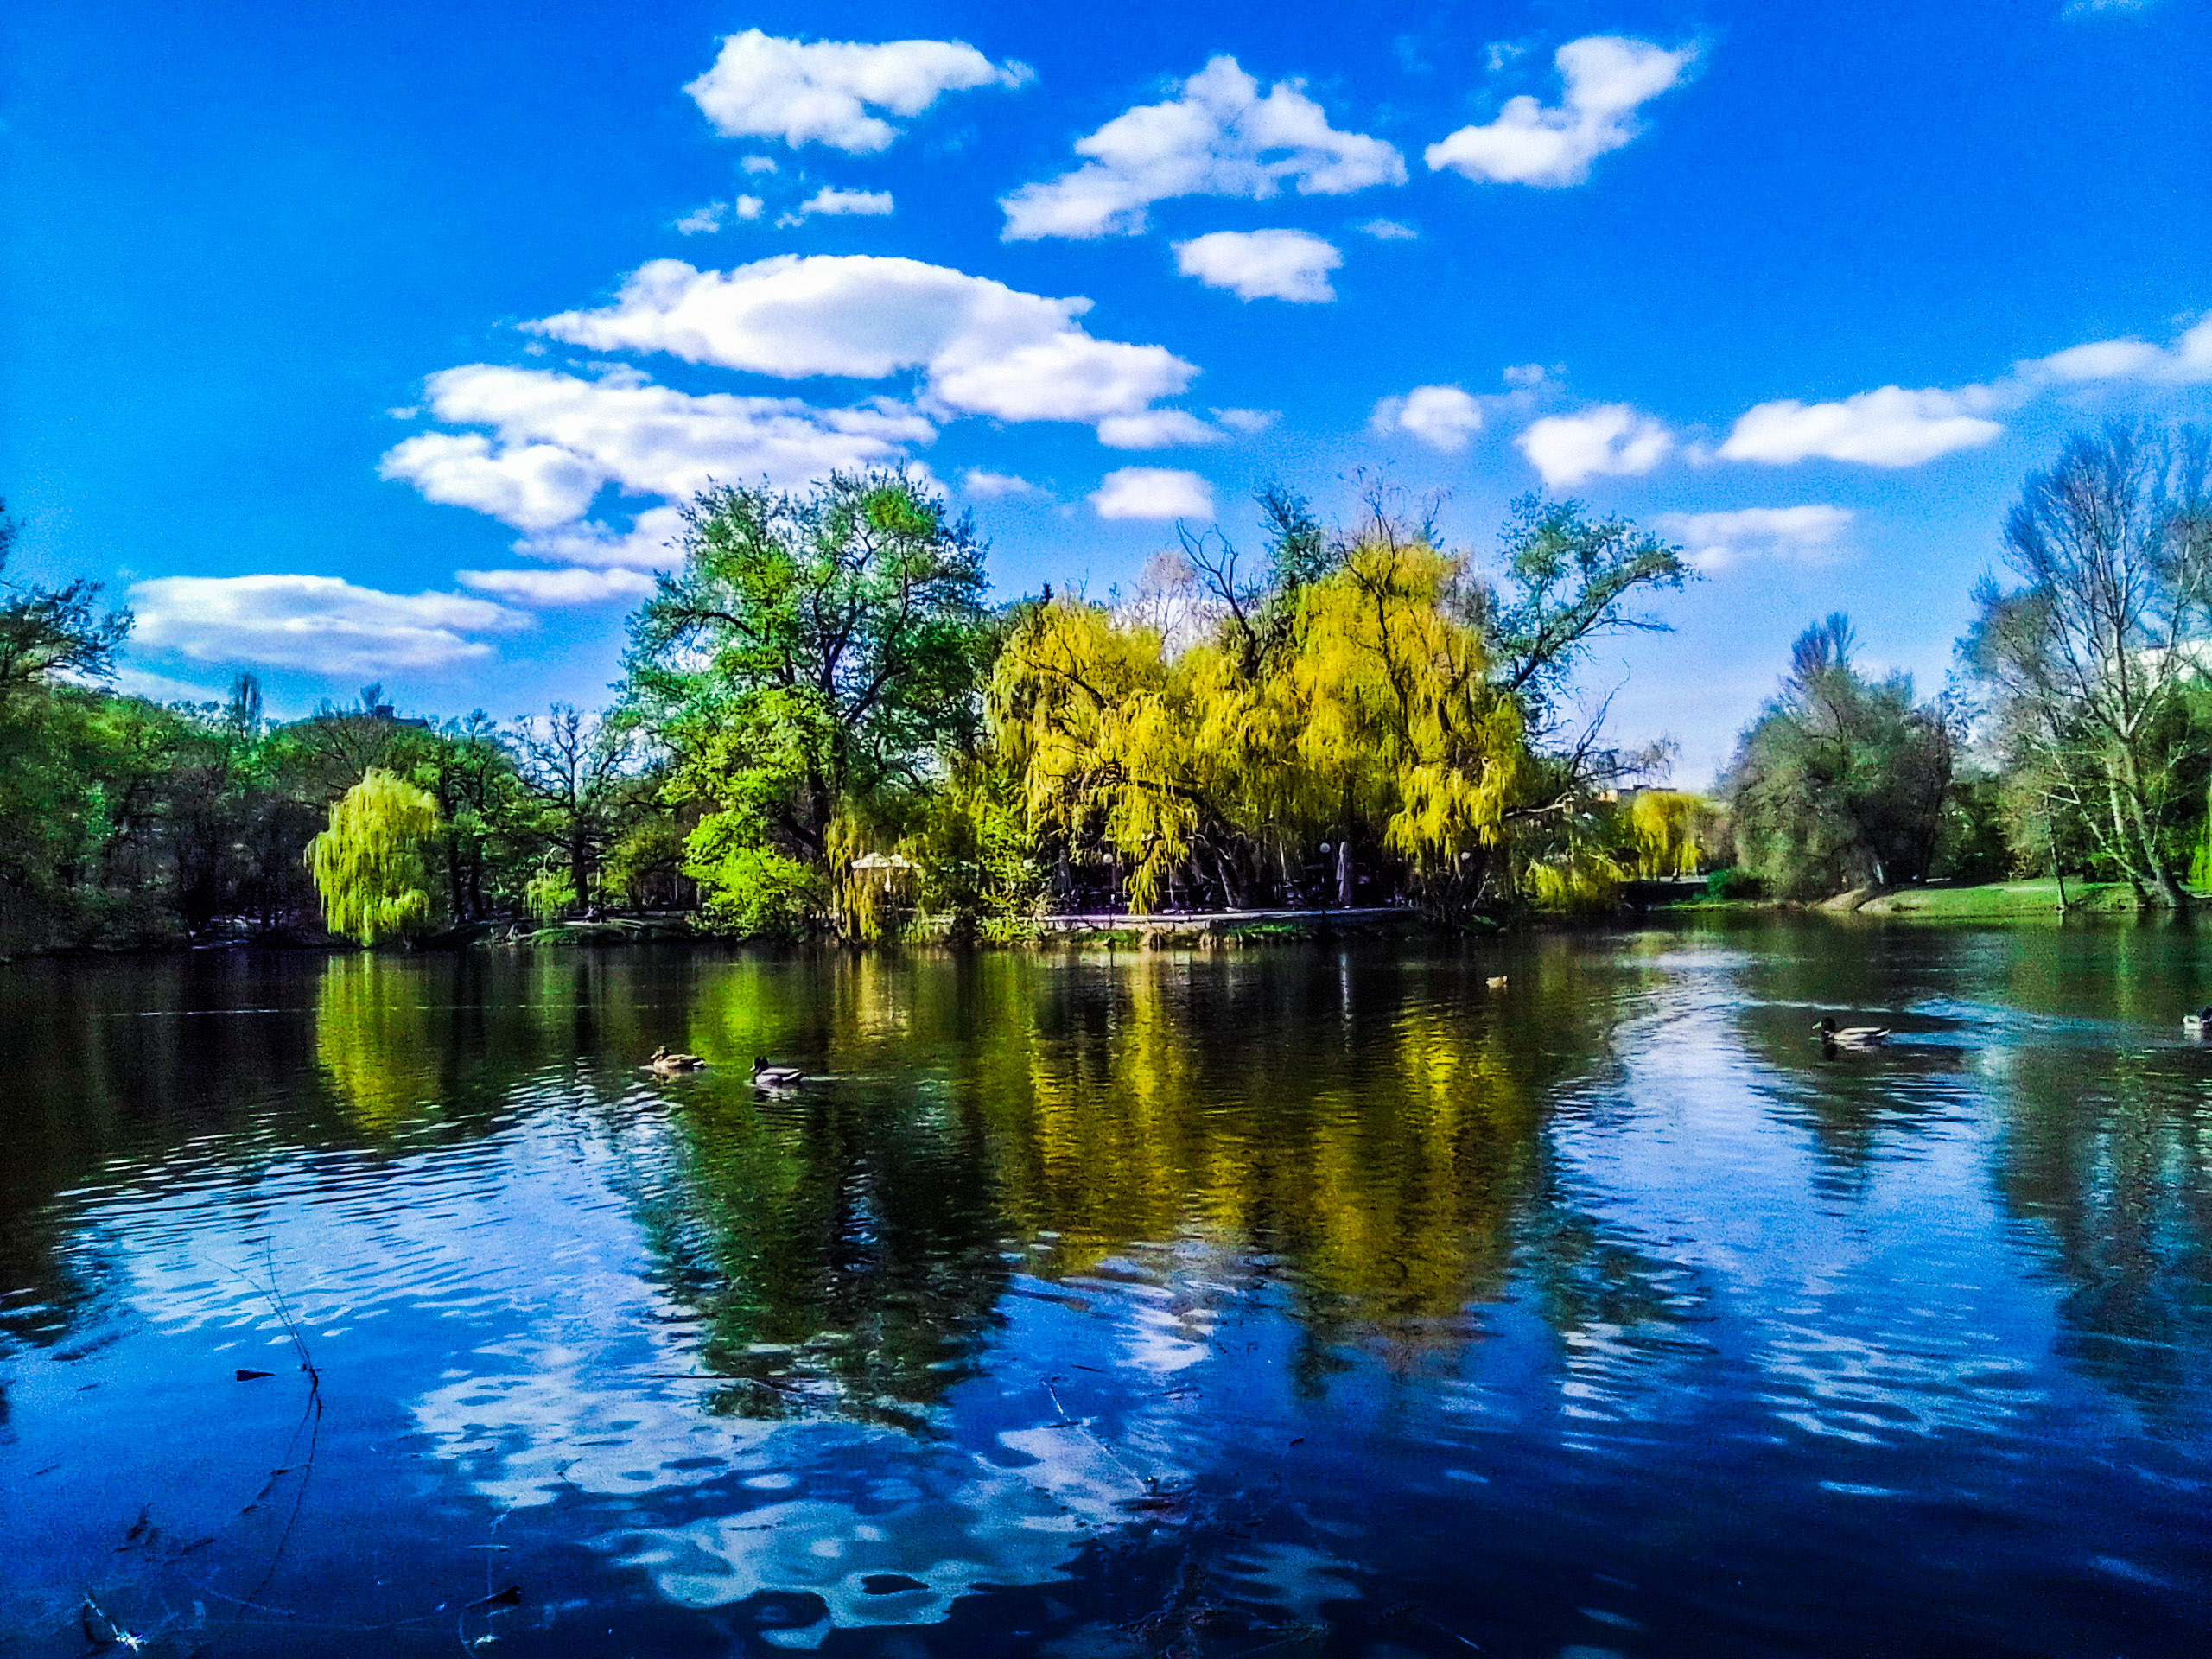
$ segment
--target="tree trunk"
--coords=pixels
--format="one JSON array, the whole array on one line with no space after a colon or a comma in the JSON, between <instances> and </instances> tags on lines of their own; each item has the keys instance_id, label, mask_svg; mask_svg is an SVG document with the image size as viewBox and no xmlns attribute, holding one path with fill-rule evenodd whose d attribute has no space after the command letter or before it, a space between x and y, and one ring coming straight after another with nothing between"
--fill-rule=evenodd
<instances>
[{"instance_id":1,"label":"tree trunk","mask_svg":"<svg viewBox=\"0 0 2212 1659\"><path fill-rule=\"evenodd\" d=\"M2158 843L2157 836L2144 805L2139 769L2133 751L2124 751L2124 775L2126 785L2126 799L2131 825L2148 878L2152 894L2159 906L2178 912L2185 908L2186 901Z\"/></svg>"},{"instance_id":2,"label":"tree trunk","mask_svg":"<svg viewBox=\"0 0 2212 1659\"><path fill-rule=\"evenodd\" d=\"M1350 909L1355 903L1355 883L1350 836L1346 836L1338 842L1336 878L1338 889L1338 902L1340 907Z\"/></svg>"}]
</instances>

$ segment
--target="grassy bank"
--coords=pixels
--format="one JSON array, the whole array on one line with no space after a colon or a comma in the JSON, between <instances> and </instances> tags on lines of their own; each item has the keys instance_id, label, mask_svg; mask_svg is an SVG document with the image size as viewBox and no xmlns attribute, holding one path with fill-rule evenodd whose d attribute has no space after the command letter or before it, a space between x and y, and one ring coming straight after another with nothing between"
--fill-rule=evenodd
<instances>
[{"instance_id":1,"label":"grassy bank","mask_svg":"<svg viewBox=\"0 0 2212 1659\"><path fill-rule=\"evenodd\" d=\"M2061 914L2060 884L2052 879L2041 878L1965 887L1934 887L1904 889L1871 901L1858 911L1862 915L1905 917L1933 920L1961 919L2046 918ZM2133 892L2124 883L2069 880L2064 885L2066 914L2126 915L2136 912Z\"/></svg>"}]
</instances>

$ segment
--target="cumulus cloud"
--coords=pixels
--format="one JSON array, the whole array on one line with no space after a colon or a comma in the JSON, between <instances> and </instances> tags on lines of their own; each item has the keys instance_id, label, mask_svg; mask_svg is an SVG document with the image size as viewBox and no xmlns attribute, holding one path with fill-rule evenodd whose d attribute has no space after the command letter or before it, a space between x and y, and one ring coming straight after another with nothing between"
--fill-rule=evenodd
<instances>
[{"instance_id":1,"label":"cumulus cloud","mask_svg":"<svg viewBox=\"0 0 2212 1659\"><path fill-rule=\"evenodd\" d=\"M2206 315L2165 347L2133 337L2089 342L2018 365L2015 373L2029 380L2052 380L2072 384L2120 379L2173 385L2190 385L2212 380L2212 314Z\"/></svg>"},{"instance_id":2,"label":"cumulus cloud","mask_svg":"<svg viewBox=\"0 0 2212 1659\"><path fill-rule=\"evenodd\" d=\"M1266 200L1287 180L1302 194L1339 194L1406 180L1404 161L1394 145L1373 137L1337 130L1297 80L1279 81L1265 96L1232 56L1216 56L1168 101L1131 108L1075 144L1085 164L1056 180L1027 185L1002 199L1005 240L1136 234L1147 229L1151 202L1194 194Z\"/></svg>"},{"instance_id":3,"label":"cumulus cloud","mask_svg":"<svg viewBox=\"0 0 2212 1659\"><path fill-rule=\"evenodd\" d=\"M1679 84L1698 55L1694 44L1671 52L1649 42L1614 36L1591 36L1566 43L1554 56L1565 86L1561 104L1548 108L1526 94L1510 99L1493 122L1459 129L1424 151L1431 171L1451 168L1469 178L1552 188L1584 182L1596 157L1631 143L1641 130L1635 113L1640 105Z\"/></svg>"},{"instance_id":4,"label":"cumulus cloud","mask_svg":"<svg viewBox=\"0 0 2212 1659\"><path fill-rule=\"evenodd\" d=\"M464 586L540 607L577 606L638 599L655 591L652 578L638 570L618 568L594 569L572 568L557 569L520 569L457 571L457 578Z\"/></svg>"},{"instance_id":5,"label":"cumulus cloud","mask_svg":"<svg viewBox=\"0 0 2212 1659\"><path fill-rule=\"evenodd\" d=\"M684 526L680 509L673 505L660 505L637 513L630 529L621 531L594 520L567 524L526 537L512 544L516 553L561 565L650 570L671 567L683 562Z\"/></svg>"},{"instance_id":6,"label":"cumulus cloud","mask_svg":"<svg viewBox=\"0 0 2212 1659\"><path fill-rule=\"evenodd\" d=\"M995 500L1044 493L1039 486L1018 475L995 472L981 468L969 468L962 476L962 489L970 497L982 500Z\"/></svg>"},{"instance_id":7,"label":"cumulus cloud","mask_svg":"<svg viewBox=\"0 0 2212 1659\"><path fill-rule=\"evenodd\" d=\"M1853 521L1854 514L1847 509L1828 505L1808 505L1782 508L1755 508L1697 513L1667 513L1656 521L1661 532L1682 544L1691 564L1713 573L1756 558L1799 563L1821 563L1833 555L1837 541Z\"/></svg>"},{"instance_id":8,"label":"cumulus cloud","mask_svg":"<svg viewBox=\"0 0 2212 1659\"><path fill-rule=\"evenodd\" d=\"M558 315L530 326L540 332L594 350L664 351L683 359L791 378L824 375L876 379L910 368L925 372L931 397L943 408L1014 420L1090 421L1140 412L1156 399L1184 391L1198 369L1161 346L1101 340L1073 321L1092 306L1088 298L1047 298L947 268L897 257L793 255L760 261L725 273L698 270L678 260L655 260L632 274L609 308Z\"/></svg>"},{"instance_id":9,"label":"cumulus cloud","mask_svg":"<svg viewBox=\"0 0 2212 1659\"><path fill-rule=\"evenodd\" d=\"M1133 415L1109 416L1100 422L1096 429L1100 442L1109 448L1141 450L1219 442L1225 435L1218 429L1185 410L1171 409L1147 410Z\"/></svg>"},{"instance_id":10,"label":"cumulus cloud","mask_svg":"<svg viewBox=\"0 0 2212 1659\"><path fill-rule=\"evenodd\" d=\"M1196 473L1154 467L1125 467L1108 474L1090 499L1099 518L1110 520L1160 521L1178 518L1210 517L1214 511L1211 486Z\"/></svg>"},{"instance_id":11,"label":"cumulus cloud","mask_svg":"<svg viewBox=\"0 0 2212 1659\"><path fill-rule=\"evenodd\" d=\"M792 216L786 216L786 223L813 215L851 216L884 216L893 213L893 198L889 191L869 192L824 187L800 205Z\"/></svg>"},{"instance_id":12,"label":"cumulus cloud","mask_svg":"<svg viewBox=\"0 0 2212 1659\"><path fill-rule=\"evenodd\" d=\"M1389 241L1418 239L1419 233L1414 227L1392 219L1379 217L1358 222L1353 228L1377 240Z\"/></svg>"},{"instance_id":13,"label":"cumulus cloud","mask_svg":"<svg viewBox=\"0 0 2212 1659\"><path fill-rule=\"evenodd\" d=\"M608 475L607 471L558 444L511 441L495 446L481 434L425 433L404 441L382 457L380 474L389 480L405 480L431 501L470 507L524 530L550 528L582 515ZM523 372L482 370L486 374L512 374ZM455 369L448 375L468 376L472 371Z\"/></svg>"},{"instance_id":14,"label":"cumulus cloud","mask_svg":"<svg viewBox=\"0 0 2212 1659\"><path fill-rule=\"evenodd\" d=\"M1280 418L1280 411L1247 408L1214 408L1211 412L1217 422L1224 428L1243 435L1255 435L1268 429Z\"/></svg>"},{"instance_id":15,"label":"cumulus cloud","mask_svg":"<svg viewBox=\"0 0 2212 1659\"><path fill-rule=\"evenodd\" d=\"M874 43L799 41L773 37L755 28L724 39L714 66L683 88L722 136L779 139L793 147L816 142L852 154L878 153L893 143L899 130L873 111L905 118L920 114L945 92L995 86L1019 87L1033 77L1029 68L1014 61L995 66L977 49L961 42L916 40Z\"/></svg>"},{"instance_id":16,"label":"cumulus cloud","mask_svg":"<svg viewBox=\"0 0 2212 1659\"><path fill-rule=\"evenodd\" d=\"M486 600L450 593L391 594L326 576L262 575L232 577L164 577L138 582L130 588L137 644L207 663L250 663L338 674L439 671L486 658L493 648L473 634L507 631L525 624L520 613Z\"/></svg>"},{"instance_id":17,"label":"cumulus cloud","mask_svg":"<svg viewBox=\"0 0 2212 1659\"><path fill-rule=\"evenodd\" d=\"M410 482L429 499L481 511L524 530L543 531L580 518L601 485L610 480L632 492L683 499L716 480L760 478L785 487L818 477L835 468L894 462L934 435L934 425L911 410L885 402L824 410L796 400L720 394L694 396L658 385L633 370L617 370L592 381L560 372L473 365L439 372L427 381L429 409L442 422L492 428L494 435L431 433L408 439L383 457L382 475Z\"/></svg>"},{"instance_id":18,"label":"cumulus cloud","mask_svg":"<svg viewBox=\"0 0 2212 1659\"><path fill-rule=\"evenodd\" d=\"M1659 422L1624 404L1596 406L1569 416L1548 416L1534 422L1515 442L1548 486L1567 488L1593 475L1639 475L1649 472L1672 447L1672 437Z\"/></svg>"},{"instance_id":19,"label":"cumulus cloud","mask_svg":"<svg viewBox=\"0 0 2212 1659\"><path fill-rule=\"evenodd\" d=\"M1344 263L1340 251L1323 238L1294 230L1272 229L1249 232L1217 232L1173 244L1179 270L1211 287L1228 289L1244 301L1268 297L1304 303L1327 302L1337 297L1327 275Z\"/></svg>"},{"instance_id":20,"label":"cumulus cloud","mask_svg":"<svg viewBox=\"0 0 2212 1659\"><path fill-rule=\"evenodd\" d=\"M1402 432L1446 454L1463 451L1484 422L1478 401L1458 386L1445 385L1419 386L1402 397L1388 397L1377 402L1370 419L1370 429L1380 434L1393 435Z\"/></svg>"},{"instance_id":21,"label":"cumulus cloud","mask_svg":"<svg viewBox=\"0 0 2212 1659\"><path fill-rule=\"evenodd\" d=\"M761 197L741 194L731 201L714 200L707 203L676 220L673 228L685 236L717 232L731 219L748 221L757 219L762 213L765 204Z\"/></svg>"},{"instance_id":22,"label":"cumulus cloud","mask_svg":"<svg viewBox=\"0 0 2212 1659\"><path fill-rule=\"evenodd\" d=\"M1791 398L1758 404L1738 417L1717 452L1720 459L1788 464L1815 457L1891 467L1912 467L1951 452L1986 444L1999 435L2003 428L1980 412L1993 407L1994 397L1985 388L1908 390L1892 385L1834 401L1808 404Z\"/></svg>"}]
</instances>

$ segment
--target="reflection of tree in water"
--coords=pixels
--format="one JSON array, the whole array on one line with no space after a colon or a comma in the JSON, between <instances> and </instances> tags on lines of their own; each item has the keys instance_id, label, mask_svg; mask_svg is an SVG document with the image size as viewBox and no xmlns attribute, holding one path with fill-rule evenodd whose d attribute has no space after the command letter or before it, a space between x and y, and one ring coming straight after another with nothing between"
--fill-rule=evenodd
<instances>
[{"instance_id":1,"label":"reflection of tree in water","mask_svg":"<svg viewBox=\"0 0 2212 1659\"><path fill-rule=\"evenodd\" d=\"M2185 1050L2118 1058L2102 1077L2086 1077L2081 1051L2029 1049L2016 1053L2006 1072L2012 1112L1997 1170L1998 1185L2010 1210L2047 1228L2067 1294L2060 1311L2073 1333L2068 1357L2079 1369L2158 1413L2171 1413L2212 1393L2212 1096L2200 1057Z\"/></svg>"},{"instance_id":2,"label":"reflection of tree in water","mask_svg":"<svg viewBox=\"0 0 2212 1659\"><path fill-rule=\"evenodd\" d=\"M988 1112L1002 1200L1014 1231L1048 1244L1033 1260L1046 1274L1077 1274L1134 1244L1198 1235L1230 1251L1251 1251L1289 1287L1302 1332L1301 1372L1312 1380L1339 1344L1382 1332L1394 1359L1410 1363L1425 1347L1457 1347L1466 1304L1500 1294L1514 1263L1516 1231L1547 1180L1542 1126L1553 1090L1602 1053L1609 985L1586 979L1580 957L1562 944L1519 963L1511 1001L1485 991L1493 963L1301 953L1179 958L1153 956L1025 975L986 960L970 992L978 1015L956 1066L957 1086Z\"/></svg>"},{"instance_id":3,"label":"reflection of tree in water","mask_svg":"<svg viewBox=\"0 0 2212 1659\"><path fill-rule=\"evenodd\" d=\"M750 1416L823 1409L914 1427L949 1387L971 1374L1006 1275L983 1154L972 1125L920 1101L856 1089L815 1101L760 1103L734 1087L690 1098L676 1118L674 1166L640 1176L637 1209L669 1273L671 1294L702 1317L702 1363L738 1382L715 1397L717 1408Z\"/></svg>"},{"instance_id":4,"label":"reflection of tree in water","mask_svg":"<svg viewBox=\"0 0 2212 1659\"><path fill-rule=\"evenodd\" d=\"M1257 1269L1286 1283L1305 1338L1302 1367L1317 1376L1338 1344L1380 1332L1408 1363L1423 1349L1457 1347L1468 1302L1503 1294L1522 1220L1548 1199L1543 1123L1551 1092L1602 1054L1613 971L1559 944L1522 960L1511 1001L1484 988L1494 961L1285 952L1053 959L1027 956L803 957L733 962L694 1007L695 1041L733 1063L684 1091L673 1167L639 1173L636 1200L681 1300L702 1311L711 1368L747 1380L728 1395L728 1408L767 1414L820 1406L899 1419L933 1402L974 1364L1007 1275L1007 1241L1030 1246L1024 1270L1055 1279L1086 1274L1139 1247L1198 1239L1214 1272ZM789 1102L759 1100L744 1083L741 1060L758 1052L799 1060L838 1078Z\"/></svg>"},{"instance_id":5,"label":"reflection of tree in water","mask_svg":"<svg viewBox=\"0 0 2212 1659\"><path fill-rule=\"evenodd\" d=\"M318 988L315 1027L316 1058L336 1096L354 1123L372 1135L385 1135L436 1103L440 1094L441 1051L433 1040L430 1010L424 1006L419 976L387 973L384 963L366 953L329 959Z\"/></svg>"}]
</instances>

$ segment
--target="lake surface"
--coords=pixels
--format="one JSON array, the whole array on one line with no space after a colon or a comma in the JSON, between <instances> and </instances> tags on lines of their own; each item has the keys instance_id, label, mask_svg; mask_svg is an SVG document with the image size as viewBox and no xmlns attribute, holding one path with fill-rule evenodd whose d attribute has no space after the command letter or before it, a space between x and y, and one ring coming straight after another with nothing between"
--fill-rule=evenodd
<instances>
[{"instance_id":1,"label":"lake surface","mask_svg":"<svg viewBox=\"0 0 2212 1659\"><path fill-rule=\"evenodd\" d=\"M0 1653L80 1655L119 1629L156 1653L1052 1655L2171 1654L2202 1650L2212 1623L2212 1053L2180 1039L2179 1013L2212 998L2212 930L1921 931L1805 921L1471 945L1102 957L593 952L19 965L0 981ZM1808 1028L1825 1011L1897 1026L1886 1051L1824 1058ZM746 1075L758 1052L823 1074L800 1095L764 1098ZM664 1041L712 1058L703 1076L656 1081L639 1065Z\"/></svg>"}]
</instances>

